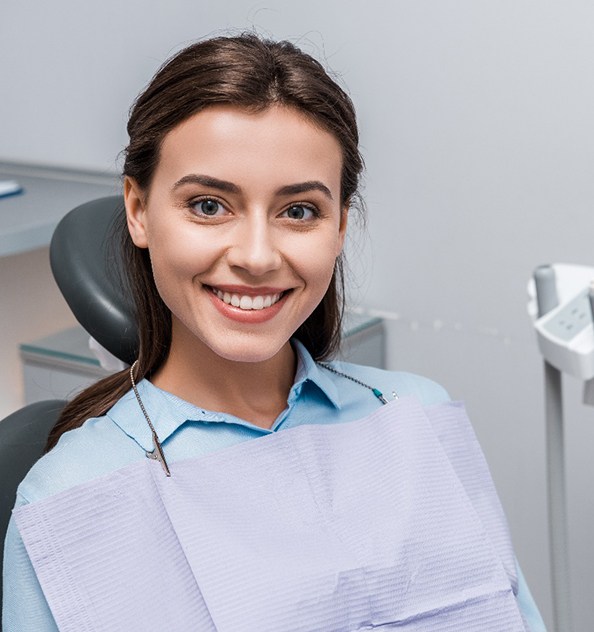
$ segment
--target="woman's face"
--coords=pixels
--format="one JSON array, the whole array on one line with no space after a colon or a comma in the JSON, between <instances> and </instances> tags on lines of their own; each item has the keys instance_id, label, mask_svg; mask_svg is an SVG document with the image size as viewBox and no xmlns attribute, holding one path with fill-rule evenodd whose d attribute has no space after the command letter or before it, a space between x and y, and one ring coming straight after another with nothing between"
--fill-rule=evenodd
<instances>
[{"instance_id":1,"label":"woman's face","mask_svg":"<svg viewBox=\"0 0 594 632\"><path fill-rule=\"evenodd\" d=\"M276 355L324 297L333 273L335 261L343 246L346 224L346 210L341 207L340 190L342 161L341 148L334 136L315 126L295 109L274 106L256 114L231 106L215 106L198 113L172 130L163 141L158 167L146 197L131 179L124 184L129 227L135 245L149 249L156 287L172 314L172 355L180 345L206 346L227 360L250 362L266 361Z\"/></svg>"}]
</instances>

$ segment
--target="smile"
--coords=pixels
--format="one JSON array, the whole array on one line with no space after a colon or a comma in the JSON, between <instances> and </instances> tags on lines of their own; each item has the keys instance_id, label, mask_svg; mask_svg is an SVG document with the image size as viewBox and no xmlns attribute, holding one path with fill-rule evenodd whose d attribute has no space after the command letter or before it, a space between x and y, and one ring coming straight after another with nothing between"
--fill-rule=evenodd
<instances>
[{"instance_id":1,"label":"smile","mask_svg":"<svg viewBox=\"0 0 594 632\"><path fill-rule=\"evenodd\" d=\"M255 310L262 310L270 307L279 301L285 293L283 292L273 294L257 295L251 296L227 292L211 287L211 292L226 304L246 311Z\"/></svg>"}]
</instances>

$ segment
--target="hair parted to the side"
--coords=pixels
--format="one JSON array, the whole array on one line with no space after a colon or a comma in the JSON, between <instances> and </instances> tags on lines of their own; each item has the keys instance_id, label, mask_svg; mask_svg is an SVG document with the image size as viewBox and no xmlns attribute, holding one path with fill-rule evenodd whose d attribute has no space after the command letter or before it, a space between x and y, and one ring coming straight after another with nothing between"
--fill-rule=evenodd
<instances>
[{"instance_id":1,"label":"hair parted to the side","mask_svg":"<svg viewBox=\"0 0 594 632\"><path fill-rule=\"evenodd\" d=\"M133 105L128 122L129 143L125 151L123 175L134 179L144 193L149 194L153 176L159 161L162 142L168 133L191 116L213 105L233 105L257 112L274 105L294 108L318 126L334 135L342 147L341 201L343 209L360 203L358 188L363 163L358 147L358 131L354 107L349 97L316 60L287 41L274 42L250 33L231 37L218 37L193 44L176 54L161 67ZM158 293L153 279L148 251L132 244L123 213L118 226L128 281L135 301L140 343L137 380L151 376L162 365L168 354L171 340L171 315ZM295 334L316 360L327 359L338 349L344 305L343 261L339 256L328 290L322 301ZM105 414L130 387L128 371L123 371L101 381L84 391L68 404L49 438L47 449L51 449L63 432L80 426L88 418Z\"/></svg>"}]
</instances>

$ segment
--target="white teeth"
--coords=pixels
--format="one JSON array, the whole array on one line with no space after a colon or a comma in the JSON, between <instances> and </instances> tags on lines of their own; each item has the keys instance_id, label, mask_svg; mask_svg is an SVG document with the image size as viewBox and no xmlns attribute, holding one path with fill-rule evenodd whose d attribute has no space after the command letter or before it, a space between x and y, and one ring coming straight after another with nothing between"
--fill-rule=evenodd
<instances>
[{"instance_id":1,"label":"white teeth","mask_svg":"<svg viewBox=\"0 0 594 632\"><path fill-rule=\"evenodd\" d=\"M273 295L263 295L253 296L233 294L219 290L215 288L211 288L214 294L222 301L235 307L238 307L243 310L260 310L270 307L278 301L281 297L283 293L277 293Z\"/></svg>"}]
</instances>

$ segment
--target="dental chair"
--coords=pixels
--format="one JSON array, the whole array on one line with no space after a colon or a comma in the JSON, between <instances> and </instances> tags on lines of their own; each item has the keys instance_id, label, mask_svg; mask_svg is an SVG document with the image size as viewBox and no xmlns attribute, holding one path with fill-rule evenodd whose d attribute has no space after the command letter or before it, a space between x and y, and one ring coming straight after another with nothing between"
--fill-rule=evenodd
<instances>
[{"instance_id":1,"label":"dental chair","mask_svg":"<svg viewBox=\"0 0 594 632\"><path fill-rule=\"evenodd\" d=\"M113 196L88 202L69 212L60 222L54 232L50 246L50 260L52 271L61 292L78 321L99 344L129 365L137 355L138 336L133 316L132 301L117 271L121 268L119 248L113 235L114 226L123 213L123 197ZM15 412L0 422L0 568L3 561L4 541L18 486L34 463L42 456L48 436L66 403L62 400L48 400L31 404ZM2 591L2 579L0 574L0 607Z\"/></svg>"}]
</instances>

